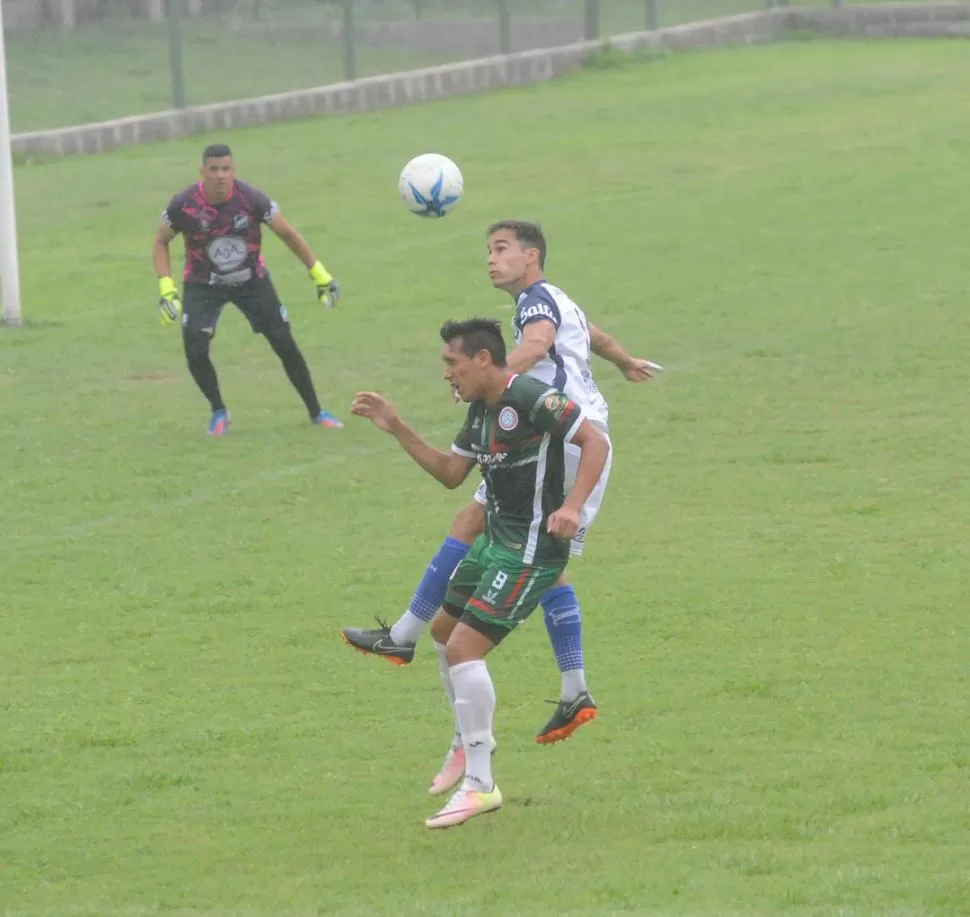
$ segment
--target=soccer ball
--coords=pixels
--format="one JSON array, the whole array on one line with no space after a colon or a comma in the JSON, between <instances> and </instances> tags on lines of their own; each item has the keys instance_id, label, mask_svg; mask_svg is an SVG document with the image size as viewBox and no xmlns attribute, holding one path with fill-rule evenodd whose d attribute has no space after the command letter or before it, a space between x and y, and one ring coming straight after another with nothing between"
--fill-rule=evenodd
<instances>
[{"instance_id":1,"label":"soccer ball","mask_svg":"<svg viewBox=\"0 0 970 917\"><path fill-rule=\"evenodd\" d=\"M406 207L416 215L427 218L442 218L458 205L463 196L463 176L456 163L442 154L427 153L415 157L406 164L399 177L399 191Z\"/></svg>"}]
</instances>

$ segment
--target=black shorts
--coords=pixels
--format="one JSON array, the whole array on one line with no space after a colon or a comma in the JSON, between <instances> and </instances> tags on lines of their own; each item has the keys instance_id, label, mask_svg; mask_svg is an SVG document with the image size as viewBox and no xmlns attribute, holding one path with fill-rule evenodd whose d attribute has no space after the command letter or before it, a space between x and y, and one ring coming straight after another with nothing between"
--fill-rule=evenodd
<instances>
[{"instance_id":1,"label":"black shorts","mask_svg":"<svg viewBox=\"0 0 970 917\"><path fill-rule=\"evenodd\" d=\"M256 278L235 286L221 286L190 282L184 284L182 326L185 332L202 331L214 336L218 321L226 304L230 302L237 306L249 322L254 333L265 334L277 328L287 325L289 321L286 309L280 300L270 278Z\"/></svg>"}]
</instances>

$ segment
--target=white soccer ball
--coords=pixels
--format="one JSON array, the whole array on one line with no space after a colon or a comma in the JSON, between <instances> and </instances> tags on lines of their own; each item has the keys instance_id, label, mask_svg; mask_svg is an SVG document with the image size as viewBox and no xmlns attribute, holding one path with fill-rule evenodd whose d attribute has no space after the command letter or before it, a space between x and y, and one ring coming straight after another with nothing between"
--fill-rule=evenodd
<instances>
[{"instance_id":1,"label":"white soccer ball","mask_svg":"<svg viewBox=\"0 0 970 917\"><path fill-rule=\"evenodd\" d=\"M424 218L442 218L459 204L463 195L463 176L457 164L443 154L427 153L415 157L406 164L399 177L399 191L405 206L413 213Z\"/></svg>"}]
</instances>

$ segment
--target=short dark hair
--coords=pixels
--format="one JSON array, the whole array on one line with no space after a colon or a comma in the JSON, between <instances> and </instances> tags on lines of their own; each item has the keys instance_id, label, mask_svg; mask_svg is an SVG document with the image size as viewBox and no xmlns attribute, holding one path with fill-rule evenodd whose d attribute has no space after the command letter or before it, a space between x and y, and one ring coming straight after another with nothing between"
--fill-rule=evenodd
<instances>
[{"instance_id":1,"label":"short dark hair","mask_svg":"<svg viewBox=\"0 0 970 917\"><path fill-rule=\"evenodd\" d=\"M461 339L461 350L469 358L484 350L488 351L493 363L498 367L506 367L506 347L499 320L475 318L464 321L448 321L440 329L441 338L447 345L457 339Z\"/></svg>"},{"instance_id":2,"label":"short dark hair","mask_svg":"<svg viewBox=\"0 0 970 917\"><path fill-rule=\"evenodd\" d=\"M218 158L231 157L232 153L230 147L226 144L219 143L207 146L203 152L202 159L203 163L212 158Z\"/></svg>"},{"instance_id":3,"label":"short dark hair","mask_svg":"<svg viewBox=\"0 0 970 917\"><path fill-rule=\"evenodd\" d=\"M539 254L539 267L544 269L547 250L547 243L540 224L525 221L513 220L505 220L492 224L489 228L487 234L488 238L498 231L508 231L513 233L516 239L521 246L538 249Z\"/></svg>"}]
</instances>

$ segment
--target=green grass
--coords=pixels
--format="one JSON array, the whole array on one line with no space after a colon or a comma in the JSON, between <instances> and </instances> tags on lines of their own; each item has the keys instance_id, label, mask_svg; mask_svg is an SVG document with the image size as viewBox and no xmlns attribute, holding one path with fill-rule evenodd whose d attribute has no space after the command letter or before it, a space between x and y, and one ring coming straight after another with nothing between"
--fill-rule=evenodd
<instances>
[{"instance_id":1,"label":"green grass","mask_svg":"<svg viewBox=\"0 0 970 917\"><path fill-rule=\"evenodd\" d=\"M222 442L205 438L206 408L185 371L177 332L157 325L149 247L160 207L193 173L202 139L17 169L26 328L0 334L2 665L0 669L0 914L21 917L368 915L787 917L963 915L970 900L967 583L967 347L965 252L966 47L963 43L809 43L680 56L489 96L353 118L270 127L231 135L244 176L271 192L345 285L340 310L320 312L305 274L273 239L266 251L326 405L343 414L357 389L383 390L432 441L445 445L460 422L440 376L435 329L446 317L510 313L483 276L483 226L510 215L543 220L551 242L549 274L587 307L594 321L667 369L647 387L632 387L602 364L595 369L611 405L617 453L610 493L584 559L570 568L586 610L587 666L602 717L559 748L533 744L558 681L538 618L496 653L498 775L507 809L454 832L426 832L427 786L450 730L430 645L403 671L356 655L338 642L338 629L399 610L471 486L449 494L420 472L388 437L352 417L343 432L313 430L271 352L228 312L213 350L235 426ZM395 199L397 169L423 149L448 151L465 169L467 199L441 223L415 221Z\"/></svg>"}]
</instances>

